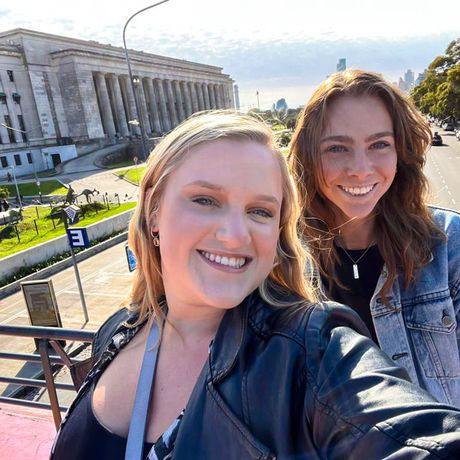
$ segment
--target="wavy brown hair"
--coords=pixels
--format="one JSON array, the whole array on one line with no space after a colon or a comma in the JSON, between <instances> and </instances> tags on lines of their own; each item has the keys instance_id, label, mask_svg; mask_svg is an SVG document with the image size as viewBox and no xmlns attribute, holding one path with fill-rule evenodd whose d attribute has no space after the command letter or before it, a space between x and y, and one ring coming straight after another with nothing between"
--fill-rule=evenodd
<instances>
[{"instance_id":1,"label":"wavy brown hair","mask_svg":"<svg viewBox=\"0 0 460 460\"><path fill-rule=\"evenodd\" d=\"M130 309L139 313L138 324L147 317L164 318L165 313L161 299L165 295L161 271L161 258L159 248L153 245L153 238L151 234L152 218L160 202L169 178L194 148L202 144L224 139L251 141L264 145L271 150L278 160L282 177L283 191L280 220L280 231L276 252L276 263L259 289L261 296L272 305L282 306L279 293L290 292L310 301L316 300L312 283L304 277L304 268L309 256L299 237L299 222L301 210L294 178L290 175L286 160L277 147L270 128L261 121L251 116L229 111L213 111L192 116L167 135L150 154L145 172L140 185L139 203L130 222L129 231L129 246L135 253L137 264L129 301Z\"/></svg>"},{"instance_id":2,"label":"wavy brown hair","mask_svg":"<svg viewBox=\"0 0 460 460\"><path fill-rule=\"evenodd\" d=\"M397 172L392 185L378 203L375 210L376 220L377 243L385 263L388 275L380 293L387 306L387 294L400 269L406 286L415 279L415 271L430 261L433 238L443 238L442 232L432 221L426 203L428 192L428 183L423 171L426 151L431 141L431 131L428 124L410 99L378 74L360 70L349 70L330 75L315 91L299 117L290 147L290 165L301 179L300 184L303 197L303 215L307 224L304 228L304 234L318 263L321 274L327 279L330 289L339 284L335 269L338 258L333 242L339 231L334 223L333 206L320 191L324 179L320 148L320 140L325 128L328 106L334 101L343 96L359 97L364 96L376 97L382 101L392 119L397 157Z\"/></svg>"}]
</instances>

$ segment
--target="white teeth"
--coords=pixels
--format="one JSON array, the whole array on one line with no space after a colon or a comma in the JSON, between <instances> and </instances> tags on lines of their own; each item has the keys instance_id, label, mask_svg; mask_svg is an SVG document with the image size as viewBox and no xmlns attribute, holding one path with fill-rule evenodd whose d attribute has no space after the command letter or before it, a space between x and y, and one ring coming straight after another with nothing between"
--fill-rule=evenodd
<instances>
[{"instance_id":1,"label":"white teeth","mask_svg":"<svg viewBox=\"0 0 460 460\"><path fill-rule=\"evenodd\" d=\"M360 187L354 187L340 186L341 189L350 194L354 196L357 196L364 195L372 191L375 186L375 183L371 185Z\"/></svg>"},{"instance_id":2,"label":"white teeth","mask_svg":"<svg viewBox=\"0 0 460 460\"><path fill-rule=\"evenodd\" d=\"M246 263L246 259L244 258L238 258L230 257L222 256L224 257L207 252L200 251L201 254L210 261L234 268L240 268Z\"/></svg>"}]
</instances>

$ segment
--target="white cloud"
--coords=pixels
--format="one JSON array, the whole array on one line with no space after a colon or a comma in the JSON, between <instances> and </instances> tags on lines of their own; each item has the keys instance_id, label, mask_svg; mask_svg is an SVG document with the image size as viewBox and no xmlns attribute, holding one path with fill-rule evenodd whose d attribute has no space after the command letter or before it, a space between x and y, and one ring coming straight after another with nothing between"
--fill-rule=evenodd
<instances>
[{"instance_id":1,"label":"white cloud","mask_svg":"<svg viewBox=\"0 0 460 460\"><path fill-rule=\"evenodd\" d=\"M132 20L127 30L127 43L130 48L216 65L224 68L239 84L243 103L249 106L256 90L268 97L263 103L269 105L280 97L285 97L291 107L305 102L304 87L317 84L328 74L333 72L338 58L346 57L349 66L378 70L392 79L397 79L408 67L419 72L459 34L458 19L455 14L442 14L442 21L433 21L433 3L426 0L347 1L339 0L283 0L235 0L231 2L210 0L171 0L163 5L145 12ZM151 3L145 0L135 0L116 4L111 0L80 0L76 2L15 0L14 7L0 8L0 31L19 27L27 28L122 46L122 26L133 13Z\"/></svg>"}]
</instances>

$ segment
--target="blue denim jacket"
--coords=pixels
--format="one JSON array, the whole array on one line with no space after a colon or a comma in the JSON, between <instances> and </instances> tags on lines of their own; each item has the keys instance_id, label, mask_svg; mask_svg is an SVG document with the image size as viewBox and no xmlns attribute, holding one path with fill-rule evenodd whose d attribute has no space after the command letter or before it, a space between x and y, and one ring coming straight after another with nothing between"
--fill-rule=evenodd
<instances>
[{"instance_id":1,"label":"blue denim jacket","mask_svg":"<svg viewBox=\"0 0 460 460\"><path fill-rule=\"evenodd\" d=\"M406 368L412 380L428 391L440 401L460 407L460 359L459 355L460 327L460 214L454 211L430 206L434 222L446 233L447 239L436 243L432 250L432 259L430 263L418 271L416 279L408 288L404 288L403 276L399 275L388 295L391 309L384 305L379 293L387 274L384 266L370 304L373 321L380 347L400 366Z\"/></svg>"}]
</instances>

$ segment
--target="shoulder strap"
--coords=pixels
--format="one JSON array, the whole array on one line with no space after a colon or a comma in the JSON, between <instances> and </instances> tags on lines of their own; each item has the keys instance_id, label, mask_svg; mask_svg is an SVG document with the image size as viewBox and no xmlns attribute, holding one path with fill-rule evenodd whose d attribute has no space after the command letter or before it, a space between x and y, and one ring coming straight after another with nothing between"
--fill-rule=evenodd
<instances>
[{"instance_id":1,"label":"shoulder strap","mask_svg":"<svg viewBox=\"0 0 460 460\"><path fill-rule=\"evenodd\" d=\"M159 337L159 329L155 321L153 322L148 337L145 350L140 374L137 386L135 400L131 418L125 454L125 460L141 460L143 451L148 412L154 381L159 345L158 341Z\"/></svg>"}]
</instances>

